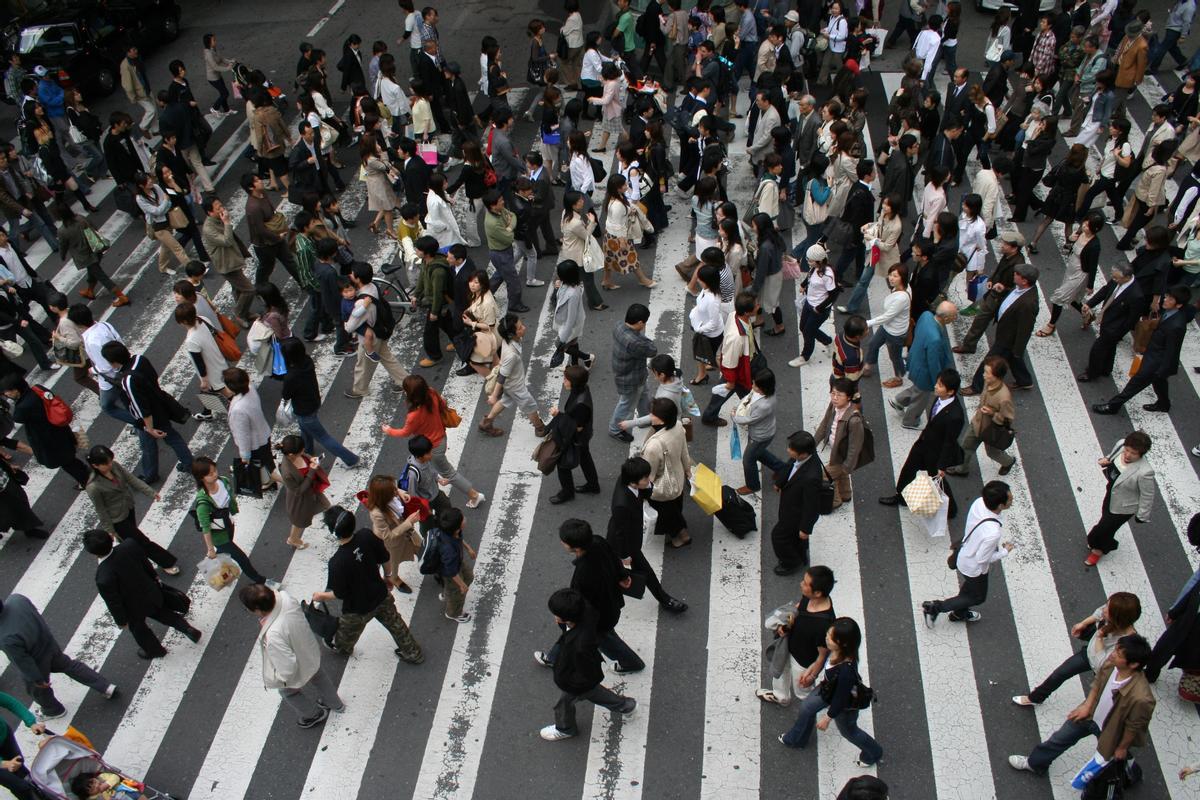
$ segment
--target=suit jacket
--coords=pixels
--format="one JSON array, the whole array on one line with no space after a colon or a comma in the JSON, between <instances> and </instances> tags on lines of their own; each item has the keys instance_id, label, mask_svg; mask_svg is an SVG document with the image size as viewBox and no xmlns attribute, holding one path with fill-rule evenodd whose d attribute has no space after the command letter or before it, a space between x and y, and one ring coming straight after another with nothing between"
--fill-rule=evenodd
<instances>
[{"instance_id":1,"label":"suit jacket","mask_svg":"<svg viewBox=\"0 0 1200 800\"><path fill-rule=\"evenodd\" d=\"M1006 349L1015 357L1019 358L1023 356L1036 322L1039 306L1039 296L1036 284L1015 300L996 321L996 328L993 347Z\"/></svg>"},{"instance_id":2,"label":"suit jacket","mask_svg":"<svg viewBox=\"0 0 1200 800\"><path fill-rule=\"evenodd\" d=\"M619 559L630 558L633 554L641 551L643 544L644 518L644 497L640 494L635 494L626 485L618 483L614 489L611 502L611 513L607 530L607 541ZM644 496L649 498L649 489Z\"/></svg>"},{"instance_id":3,"label":"suit jacket","mask_svg":"<svg viewBox=\"0 0 1200 800\"><path fill-rule=\"evenodd\" d=\"M132 139L128 132L120 135L110 133L103 140L103 150L107 164L115 182L119 184L125 184L132 183L137 173L143 171L143 165L140 158L134 150Z\"/></svg>"},{"instance_id":4,"label":"suit jacket","mask_svg":"<svg viewBox=\"0 0 1200 800\"><path fill-rule=\"evenodd\" d=\"M424 214L426 207L426 194L429 185L430 171L429 166L420 158L414 155L405 162L402 169L402 175L406 200L416 204L421 208Z\"/></svg>"},{"instance_id":5,"label":"suit jacket","mask_svg":"<svg viewBox=\"0 0 1200 800\"><path fill-rule=\"evenodd\" d=\"M793 535L803 532L811 534L819 515L819 497L823 466L819 457L813 455L800 464L794 475L788 478L795 462L791 460L785 468L775 475L775 484L780 490L780 504L778 518L774 531Z\"/></svg>"},{"instance_id":6,"label":"suit jacket","mask_svg":"<svg viewBox=\"0 0 1200 800\"><path fill-rule=\"evenodd\" d=\"M454 318L457 323L470 304L469 279L477 269L469 255L453 278L453 307Z\"/></svg>"},{"instance_id":7,"label":"suit jacket","mask_svg":"<svg viewBox=\"0 0 1200 800\"><path fill-rule=\"evenodd\" d=\"M541 220L549 218L554 206L554 197L553 186L548 168L543 167L537 179L532 181L534 195L532 207L532 215L535 223L540 223Z\"/></svg>"},{"instance_id":8,"label":"suit jacket","mask_svg":"<svg viewBox=\"0 0 1200 800\"><path fill-rule=\"evenodd\" d=\"M1161 320L1151 336L1146 351L1143 356L1139 371L1153 378L1164 379L1177 373L1180 363L1182 345L1187 331L1187 322L1182 311L1177 310Z\"/></svg>"},{"instance_id":9,"label":"suit jacket","mask_svg":"<svg viewBox=\"0 0 1200 800\"><path fill-rule=\"evenodd\" d=\"M925 164L927 170L934 166L944 166L953 173L957 163L957 155L954 148L954 143L949 140L945 133L939 133L928 151Z\"/></svg>"},{"instance_id":10,"label":"suit jacket","mask_svg":"<svg viewBox=\"0 0 1200 800\"><path fill-rule=\"evenodd\" d=\"M965 413L961 400L956 395L953 401L929 420L911 449L908 458L919 469L932 473L962 463L964 456L962 448L958 445L958 439L965 423Z\"/></svg>"},{"instance_id":11,"label":"suit jacket","mask_svg":"<svg viewBox=\"0 0 1200 800\"><path fill-rule=\"evenodd\" d=\"M884 170L881 191L881 197L887 197L894 194L899 196L901 203L897 213L902 217L906 215L908 207L912 200L915 177L914 167L908 158L898 148L893 148Z\"/></svg>"},{"instance_id":12,"label":"suit jacket","mask_svg":"<svg viewBox=\"0 0 1200 800\"><path fill-rule=\"evenodd\" d=\"M313 155L301 137L292 149L288 158L289 180L288 197L289 201L297 205L301 204L303 196L310 193L321 194L321 183L319 169L319 164L308 163L308 158ZM314 145L319 150L319 143L314 141Z\"/></svg>"},{"instance_id":13,"label":"suit jacket","mask_svg":"<svg viewBox=\"0 0 1200 800\"><path fill-rule=\"evenodd\" d=\"M123 626L134 620L139 620L161 609L164 603L161 588L152 565L137 542L131 539L126 539L114 547L113 551L98 566L96 574L97 588L116 624Z\"/></svg>"},{"instance_id":14,"label":"suit jacket","mask_svg":"<svg viewBox=\"0 0 1200 800\"><path fill-rule=\"evenodd\" d=\"M1008 91L1008 72L1002 65L998 64L990 69L986 76L982 85L983 92L998 109L1003 103Z\"/></svg>"},{"instance_id":15,"label":"suit jacket","mask_svg":"<svg viewBox=\"0 0 1200 800\"><path fill-rule=\"evenodd\" d=\"M820 124L820 118L815 110L806 117L801 117L797 124L797 132L794 143L795 153L799 164L806 165L810 162L817 148L817 134Z\"/></svg>"},{"instance_id":16,"label":"suit jacket","mask_svg":"<svg viewBox=\"0 0 1200 800\"><path fill-rule=\"evenodd\" d=\"M1135 278L1131 283L1102 313L1098 331L1098 335L1114 341L1122 338L1131 331L1144 312L1146 305L1146 301L1141 287ZM1099 314L1104 305L1117 286L1115 282L1110 281L1084 303Z\"/></svg>"},{"instance_id":17,"label":"suit jacket","mask_svg":"<svg viewBox=\"0 0 1200 800\"><path fill-rule=\"evenodd\" d=\"M1135 514L1138 519L1148 520L1151 512L1157 489L1154 470L1149 460L1143 457L1125 467L1111 485L1108 507L1112 514ZM1125 443L1123 438L1117 442L1106 456L1111 462L1121 455Z\"/></svg>"},{"instance_id":18,"label":"suit jacket","mask_svg":"<svg viewBox=\"0 0 1200 800\"><path fill-rule=\"evenodd\" d=\"M855 242L863 241L862 226L873 221L875 200L871 190L860 181L856 181L851 188L847 197L841 218L851 225L851 233Z\"/></svg>"},{"instance_id":19,"label":"suit jacket","mask_svg":"<svg viewBox=\"0 0 1200 800\"><path fill-rule=\"evenodd\" d=\"M968 114L973 105L969 97L970 82L968 81L956 96L953 91L956 87L952 84L947 87L945 94L945 105L942 120L958 119L966 126L969 120Z\"/></svg>"}]
</instances>

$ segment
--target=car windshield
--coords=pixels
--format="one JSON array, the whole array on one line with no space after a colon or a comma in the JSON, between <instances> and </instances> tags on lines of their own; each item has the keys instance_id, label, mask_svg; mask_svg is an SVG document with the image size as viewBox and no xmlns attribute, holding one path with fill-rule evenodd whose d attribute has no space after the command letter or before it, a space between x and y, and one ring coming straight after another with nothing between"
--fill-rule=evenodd
<instances>
[{"instance_id":1,"label":"car windshield","mask_svg":"<svg viewBox=\"0 0 1200 800\"><path fill-rule=\"evenodd\" d=\"M73 25L43 25L24 28L19 35L16 48L19 53L25 54L69 50L74 49L76 42L76 33Z\"/></svg>"}]
</instances>

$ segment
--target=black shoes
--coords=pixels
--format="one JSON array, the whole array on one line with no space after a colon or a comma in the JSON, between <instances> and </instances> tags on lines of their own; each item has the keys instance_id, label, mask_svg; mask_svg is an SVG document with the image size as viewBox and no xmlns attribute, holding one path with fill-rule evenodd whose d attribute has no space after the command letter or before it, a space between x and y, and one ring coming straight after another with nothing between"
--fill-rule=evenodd
<instances>
[{"instance_id":1,"label":"black shoes","mask_svg":"<svg viewBox=\"0 0 1200 800\"><path fill-rule=\"evenodd\" d=\"M518 304L510 305L507 310L514 313L528 313L531 309L527 306L518 302Z\"/></svg>"},{"instance_id":2,"label":"black shoes","mask_svg":"<svg viewBox=\"0 0 1200 800\"><path fill-rule=\"evenodd\" d=\"M902 496L899 493L878 498L878 502L882 505L889 506L907 506Z\"/></svg>"},{"instance_id":3,"label":"black shoes","mask_svg":"<svg viewBox=\"0 0 1200 800\"><path fill-rule=\"evenodd\" d=\"M922 611L926 626L932 629L940 612L936 610L933 601L926 601L922 603Z\"/></svg>"},{"instance_id":4,"label":"black shoes","mask_svg":"<svg viewBox=\"0 0 1200 800\"><path fill-rule=\"evenodd\" d=\"M631 443L634 441L634 437L628 431L622 430L618 432L611 432L610 430L609 436L618 441L625 443Z\"/></svg>"},{"instance_id":5,"label":"black shoes","mask_svg":"<svg viewBox=\"0 0 1200 800\"><path fill-rule=\"evenodd\" d=\"M1169 404L1164 404L1160 402L1154 402L1156 403L1145 404L1142 406L1144 410L1152 412L1159 412L1164 413L1169 412L1170 408Z\"/></svg>"},{"instance_id":6,"label":"black shoes","mask_svg":"<svg viewBox=\"0 0 1200 800\"><path fill-rule=\"evenodd\" d=\"M568 493L559 491L560 492L550 497L549 502L553 505L557 505L574 500L574 492Z\"/></svg>"},{"instance_id":7,"label":"black shoes","mask_svg":"<svg viewBox=\"0 0 1200 800\"><path fill-rule=\"evenodd\" d=\"M474 368L469 365L465 365L459 369L455 371L455 375L462 377L471 376L469 375L475 374Z\"/></svg>"},{"instance_id":8,"label":"black shoes","mask_svg":"<svg viewBox=\"0 0 1200 800\"><path fill-rule=\"evenodd\" d=\"M669 612L677 614L685 611L689 608L686 603L675 598L669 598L667 601L660 604L663 609Z\"/></svg>"},{"instance_id":9,"label":"black shoes","mask_svg":"<svg viewBox=\"0 0 1200 800\"><path fill-rule=\"evenodd\" d=\"M202 631L192 626L189 630L185 631L185 636L193 643L199 643L202 637Z\"/></svg>"},{"instance_id":10,"label":"black shoes","mask_svg":"<svg viewBox=\"0 0 1200 800\"><path fill-rule=\"evenodd\" d=\"M791 575L799 571L804 565L800 564L789 566L779 563L773 568L774 574L781 576L786 576Z\"/></svg>"},{"instance_id":11,"label":"black shoes","mask_svg":"<svg viewBox=\"0 0 1200 800\"><path fill-rule=\"evenodd\" d=\"M151 660L164 657L168 654L164 648L161 652L155 653L151 653L139 648L137 651L137 655L140 659Z\"/></svg>"},{"instance_id":12,"label":"black shoes","mask_svg":"<svg viewBox=\"0 0 1200 800\"><path fill-rule=\"evenodd\" d=\"M585 484L583 485L578 485L574 488L576 492L582 494L599 494L601 491L601 487L597 484Z\"/></svg>"},{"instance_id":13,"label":"black shoes","mask_svg":"<svg viewBox=\"0 0 1200 800\"><path fill-rule=\"evenodd\" d=\"M1104 415L1116 415L1120 410L1120 405L1109 402L1092 405L1092 409L1094 413Z\"/></svg>"}]
</instances>

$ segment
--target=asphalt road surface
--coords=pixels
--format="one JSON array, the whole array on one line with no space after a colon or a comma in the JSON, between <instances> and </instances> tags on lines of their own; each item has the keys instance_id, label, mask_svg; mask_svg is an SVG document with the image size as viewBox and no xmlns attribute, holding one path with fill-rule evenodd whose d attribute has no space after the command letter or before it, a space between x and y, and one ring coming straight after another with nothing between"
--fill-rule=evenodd
<instances>
[{"instance_id":1,"label":"asphalt road surface","mask_svg":"<svg viewBox=\"0 0 1200 800\"><path fill-rule=\"evenodd\" d=\"M70 714L50 727L79 726L113 765L179 798L382 798L832 798L855 768L856 751L831 730L804 751L787 750L775 740L795 716L753 697L763 679L764 613L798 596L798 578L777 578L766 536L778 513L773 492L751 498L761 512L760 531L740 541L688 502L692 547L667 552L650 536L647 553L667 588L692 606L681 616L661 615L652 600L628 602L619 630L649 665L640 675L608 675L607 684L639 700L638 713L621 721L581 708L581 737L554 745L537 738L557 696L550 674L530 657L558 634L545 607L546 596L569 581L570 565L554 534L561 520L577 515L604 529L612 480L629 450L602 435L615 396L608 356L611 331L630 302L648 303L652 339L691 370L686 291L671 267L688 250L686 202L675 198L670 227L641 259L659 283L647 291L629 280L605 298L613 309L588 315L582 348L600 353L592 380L599 430L593 449L606 491L555 507L546 502L558 483L544 480L528 456L537 440L527 422L500 418L509 435L493 440L474 429L484 411L481 379L450 375L451 361L422 372L464 416L449 438L449 454L489 500L467 515L467 537L480 551L465 626L444 619L435 586L408 564L404 575L417 591L395 597L426 655L420 667L398 663L384 629L370 626L352 658L324 657L348 709L315 730L301 730L275 693L262 689L255 623L230 592L215 593L196 574L205 547L186 516L194 491L190 478L165 470L161 502L138 506L143 530L181 555L182 575L167 580L192 594L192 621L206 633L198 646L171 632L168 658L146 664L109 618L93 587L94 562L79 547L79 534L96 522L91 506L66 476L31 465L30 499L54 532L46 543L8 535L0 541L0 593L24 593L43 609L62 645L121 685L119 698L108 701L61 677L54 683ZM919 601L954 594L955 578L944 566L946 539L930 540L906 511L878 506L916 434L901 428L876 379L864 381L865 412L876 437L878 460L855 475L855 500L817 524L811 559L835 570L834 608L864 628L863 676L881 698L859 721L885 748L878 771L896 799L1067 800L1069 779L1093 752L1085 742L1059 760L1048 779L1012 771L1005 761L1051 733L1084 695L1084 684L1072 680L1035 712L1010 704L1073 651L1068 629L1119 589L1137 592L1146 610L1137 628L1152 640L1163 630L1162 613L1200 561L1183 534L1200 492L1192 446L1200 442L1200 337L1190 330L1169 416L1141 411L1141 396L1116 417L1095 417L1087 407L1112 395L1113 380L1076 385L1093 333L1076 328L1068 311L1056 337L1031 340L1028 358L1038 386L1017 396L1017 468L1007 477L1017 501L1007 514L1006 535L1018 548L993 571L990 595L977 625L922 624ZM170 58L188 59L202 103L212 98L199 73L201 34L216 32L225 54L263 69L287 88L302 38L337 55L348 32L395 42L404 21L393 3L296 1L290 4L188 2L180 40L149 58L152 80L163 86ZM104 263L129 290L133 305L107 315L135 352L147 353L169 391L194 404L196 378L171 315L169 280L159 275L141 227L116 209L103 182L94 219L116 243ZM1160 494L1148 523L1120 533L1121 547L1094 570L1083 569L1084 534L1097 517L1105 485L1094 460L1131 428L1150 432ZM363 401L344 399L352 368L326 343L314 346L326 426L379 472L396 473L407 452L404 442L380 436L379 426L404 416L381 371ZM536 127L521 116L536 97L523 87L526 19L538 15L557 27L558 7L469 2L442 8L441 39L473 83L481 34L497 34L508 54L519 147L534 143ZM288 525L281 503L269 498L242 504L237 539L259 568L299 598L322 588L333 541L314 527L299 554L284 544ZM1188 799L1200 791L1176 778L1180 767L1199 761L1196 709L1177 697L1178 672L1163 673L1149 746L1137 753L1147 778L1133 797ZM828 354L822 350L800 371L785 366L799 348L794 308L786 302L787 336L763 341L780 381L778 453L788 431L815 427L827 403ZM554 344L546 289L525 290L529 379L542 410L560 402L561 370L547 367ZM136 440L63 374L32 376L61 390L93 442L111 443L124 464L136 462ZM241 114L213 120L218 193L240 221L246 198L237 188L248 131ZM380 266L395 260L394 246L368 234L363 187L348 169L343 207L360 222L351 236L357 256ZM690 453L734 485L741 485L741 465L730 459L729 429L700 429ZM899 86L898 56L888 55L865 78L872 96L871 139L883 137L885 99ZM192 449L227 465L235 454L220 421L183 426ZM44 278L73 293L82 275L38 244L30 251ZM1047 236L1037 257L1043 303L1061 279L1064 261L1056 238ZM1130 99L1138 145L1153 101L1179 79L1166 71ZM331 498L350 507L372 471L331 465ZM754 191L740 126L728 188L742 208ZM959 62L978 68L987 18L970 9ZM412 370L420 356L420 327L409 317L391 341L399 360ZM20 675L4 660L0 688L28 700ZM963 508L979 494L978 472L953 484ZM1117 230L1103 233L1103 265L1123 256L1114 247ZM609 13L591 3L584 13L590 29ZM1124 344L1114 374L1119 385L1132 355ZM276 407L278 384L262 387L264 408ZM228 289L211 280L219 307L230 308ZM125 105L120 95L95 105L102 114ZM877 309L884 289L874 280L869 301ZM958 364L972 372L983 349ZM540 261L539 277L549 278L553 260ZM20 734L27 761L34 752L30 737ZM984 459L984 478L995 478L995 465Z\"/></svg>"}]
</instances>

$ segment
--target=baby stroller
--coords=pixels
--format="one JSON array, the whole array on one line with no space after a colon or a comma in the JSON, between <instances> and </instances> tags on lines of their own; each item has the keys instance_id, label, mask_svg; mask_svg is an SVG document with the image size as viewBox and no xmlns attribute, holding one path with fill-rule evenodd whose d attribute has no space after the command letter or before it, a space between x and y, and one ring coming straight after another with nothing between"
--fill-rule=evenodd
<instances>
[{"instance_id":1,"label":"baby stroller","mask_svg":"<svg viewBox=\"0 0 1200 800\"><path fill-rule=\"evenodd\" d=\"M105 762L98 753L85 745L61 735L49 735L40 743L38 751L29 767L31 781L43 797L55 800L76 800L69 787L72 780L76 775L83 773L110 772L131 780L135 780ZM147 800L177 800L172 796L140 783L141 797Z\"/></svg>"},{"instance_id":2,"label":"baby stroller","mask_svg":"<svg viewBox=\"0 0 1200 800\"><path fill-rule=\"evenodd\" d=\"M233 92L235 99L242 100L250 85L249 75L253 70L245 64L235 61L232 66L233 86ZM286 94L268 79L264 85L270 95L282 111L286 106Z\"/></svg>"}]
</instances>

